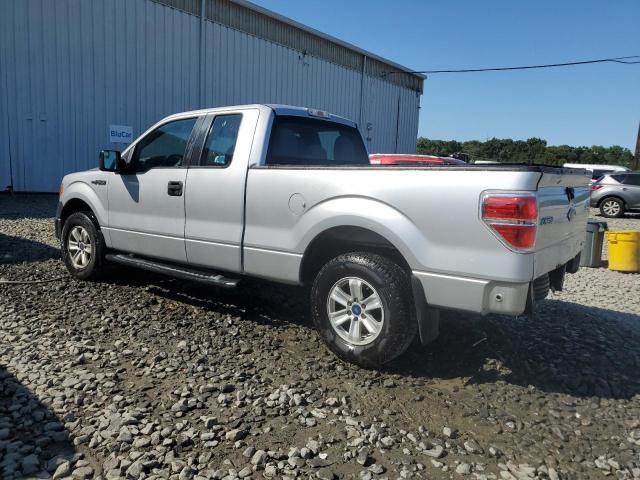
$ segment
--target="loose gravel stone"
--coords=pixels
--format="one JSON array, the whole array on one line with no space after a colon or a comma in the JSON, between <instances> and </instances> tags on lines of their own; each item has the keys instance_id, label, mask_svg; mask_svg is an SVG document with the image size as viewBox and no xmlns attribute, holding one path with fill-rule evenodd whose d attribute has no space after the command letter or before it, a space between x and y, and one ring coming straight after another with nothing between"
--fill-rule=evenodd
<instances>
[{"instance_id":1,"label":"loose gravel stone","mask_svg":"<svg viewBox=\"0 0 640 480\"><path fill-rule=\"evenodd\" d=\"M443 456L444 452L444 448L440 445L436 445L431 448L423 451L424 454L430 457L437 458L439 458Z\"/></svg>"},{"instance_id":2,"label":"loose gravel stone","mask_svg":"<svg viewBox=\"0 0 640 480\"><path fill-rule=\"evenodd\" d=\"M251 464L254 465L261 465L265 463L268 457L267 453L263 450L257 450L253 455L251 458Z\"/></svg>"},{"instance_id":3,"label":"loose gravel stone","mask_svg":"<svg viewBox=\"0 0 640 480\"><path fill-rule=\"evenodd\" d=\"M55 480L68 476L71 472L71 466L70 462L64 462L57 467L52 477Z\"/></svg>"},{"instance_id":4,"label":"loose gravel stone","mask_svg":"<svg viewBox=\"0 0 640 480\"><path fill-rule=\"evenodd\" d=\"M72 473L72 477L75 479L85 479L92 478L94 474L94 469L90 466L86 466L74 469Z\"/></svg>"},{"instance_id":5,"label":"loose gravel stone","mask_svg":"<svg viewBox=\"0 0 640 480\"><path fill-rule=\"evenodd\" d=\"M482 452L478 444L474 440L464 441L464 447L466 451L473 454Z\"/></svg>"}]
</instances>

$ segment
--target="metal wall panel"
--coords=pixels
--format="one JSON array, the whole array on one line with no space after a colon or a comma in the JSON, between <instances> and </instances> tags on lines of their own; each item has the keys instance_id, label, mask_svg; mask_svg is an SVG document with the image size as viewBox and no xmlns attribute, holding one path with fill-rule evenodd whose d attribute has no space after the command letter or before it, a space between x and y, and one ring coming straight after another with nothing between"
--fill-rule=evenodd
<instances>
[{"instance_id":1,"label":"metal wall panel","mask_svg":"<svg viewBox=\"0 0 640 480\"><path fill-rule=\"evenodd\" d=\"M6 99L11 136L9 146L13 167L13 186L16 191L55 191L62 176L67 173L95 167L99 150L117 146L108 142L109 124L132 125L135 135L166 114L198 107L198 65L199 21L196 17L149 1L107 0L16 0L7 2L3 13L3 65L7 65ZM0 148L3 165L8 162L4 149Z\"/></svg>"},{"instance_id":2,"label":"metal wall panel","mask_svg":"<svg viewBox=\"0 0 640 480\"><path fill-rule=\"evenodd\" d=\"M148 0L3 0L0 25L0 189L11 183L16 191L56 191L63 174L95 167L99 149L119 147L108 142L108 125L132 125L135 136L159 119L171 113L204 107L249 103L282 103L307 106L330 111L358 121L361 108L361 87L364 86L361 127L370 151L415 151L419 96L415 91L365 74L364 80L361 72L210 20L205 20L203 65L200 65L200 17ZM176 7L194 10L193 0L176 0ZM14 175L9 179L9 157ZM201 72L205 85L200 89Z\"/></svg>"},{"instance_id":3,"label":"metal wall panel","mask_svg":"<svg viewBox=\"0 0 640 480\"><path fill-rule=\"evenodd\" d=\"M406 89L400 89L400 107L399 128L398 143L396 153L415 153L418 133L420 105L420 94L414 91Z\"/></svg>"},{"instance_id":4,"label":"metal wall panel","mask_svg":"<svg viewBox=\"0 0 640 480\"><path fill-rule=\"evenodd\" d=\"M347 68L309 56L304 56L299 52L228 27L207 21L205 43L205 106L252 103L280 103L307 106L324 110L357 120L359 112L361 74Z\"/></svg>"},{"instance_id":5,"label":"metal wall panel","mask_svg":"<svg viewBox=\"0 0 640 480\"><path fill-rule=\"evenodd\" d=\"M0 15L0 191L5 189L11 184L10 163L10 156L9 141L10 137L8 116L7 103L7 81L8 71L6 57L6 47L8 44L8 38L9 31L6 25L6 20L5 15Z\"/></svg>"}]
</instances>

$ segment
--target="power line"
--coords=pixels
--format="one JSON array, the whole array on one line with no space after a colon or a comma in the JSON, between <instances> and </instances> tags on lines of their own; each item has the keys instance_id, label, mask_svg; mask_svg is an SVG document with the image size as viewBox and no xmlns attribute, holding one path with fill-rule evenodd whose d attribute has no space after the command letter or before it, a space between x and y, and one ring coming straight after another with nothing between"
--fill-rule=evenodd
<instances>
[{"instance_id":1,"label":"power line","mask_svg":"<svg viewBox=\"0 0 640 480\"><path fill-rule=\"evenodd\" d=\"M428 74L451 73L475 73L480 72L505 71L551 68L591 64L604 63L635 64L640 64L640 60L630 60L633 59L640 59L638 54L633 56L629 56L617 57L598 59L560 63L520 66L500 67L478 68L453 69L441 70L406 71L393 71L382 73L383 77L390 74L406 73L415 74Z\"/></svg>"}]
</instances>

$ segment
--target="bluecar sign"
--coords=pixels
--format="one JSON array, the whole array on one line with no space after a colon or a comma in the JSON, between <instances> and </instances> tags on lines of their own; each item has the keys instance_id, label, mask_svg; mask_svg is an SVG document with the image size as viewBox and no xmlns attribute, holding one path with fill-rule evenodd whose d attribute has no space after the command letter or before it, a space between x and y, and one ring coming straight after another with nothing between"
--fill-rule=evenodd
<instances>
[{"instance_id":1,"label":"bluecar sign","mask_svg":"<svg viewBox=\"0 0 640 480\"><path fill-rule=\"evenodd\" d=\"M133 130L131 126L113 125L109 125L109 140L111 143L115 143L130 144L133 139Z\"/></svg>"}]
</instances>

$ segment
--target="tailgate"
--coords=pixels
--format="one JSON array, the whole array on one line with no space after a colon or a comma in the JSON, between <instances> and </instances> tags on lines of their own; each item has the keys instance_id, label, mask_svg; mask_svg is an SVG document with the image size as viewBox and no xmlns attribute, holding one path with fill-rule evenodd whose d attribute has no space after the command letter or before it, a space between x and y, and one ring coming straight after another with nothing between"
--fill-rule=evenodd
<instances>
[{"instance_id":1,"label":"tailgate","mask_svg":"<svg viewBox=\"0 0 640 480\"><path fill-rule=\"evenodd\" d=\"M537 234L534 270L534 278L550 271L572 259L581 251L585 240L586 224L589 216L590 198L589 176L586 171L570 169L550 169L544 170L538 183L539 221Z\"/></svg>"}]
</instances>

